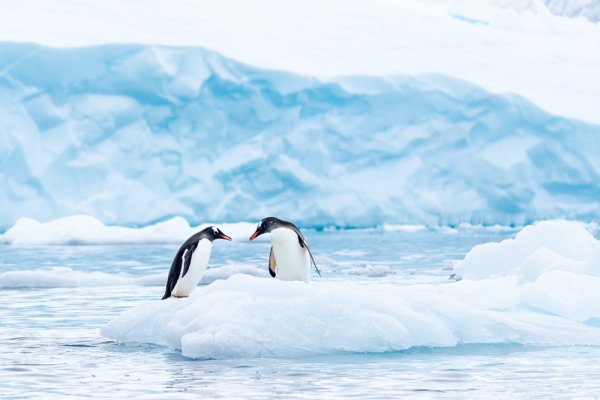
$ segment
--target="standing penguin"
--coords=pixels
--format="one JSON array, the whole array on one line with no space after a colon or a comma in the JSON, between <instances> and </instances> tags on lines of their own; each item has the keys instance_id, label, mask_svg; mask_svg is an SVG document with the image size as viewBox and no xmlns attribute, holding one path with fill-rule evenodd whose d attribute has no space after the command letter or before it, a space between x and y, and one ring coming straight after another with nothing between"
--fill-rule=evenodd
<instances>
[{"instance_id":1,"label":"standing penguin","mask_svg":"<svg viewBox=\"0 0 600 400\"><path fill-rule=\"evenodd\" d=\"M178 251L172 263L170 270L163 300L170 297L187 297L194 289L202 277L207 266L211 253L213 240L220 238L220 239L231 240L231 238L223 233L220 229L214 226L210 226L195 234L185 241Z\"/></svg>"},{"instance_id":2,"label":"standing penguin","mask_svg":"<svg viewBox=\"0 0 600 400\"><path fill-rule=\"evenodd\" d=\"M271 238L272 246L270 251L268 265L271 276L283 280L300 280L308 283L311 261L320 277L320 272L309 249L306 239L294 224L274 217L267 217L260 221L254 233L249 240L253 240L257 237L265 233L271 233Z\"/></svg>"}]
</instances>

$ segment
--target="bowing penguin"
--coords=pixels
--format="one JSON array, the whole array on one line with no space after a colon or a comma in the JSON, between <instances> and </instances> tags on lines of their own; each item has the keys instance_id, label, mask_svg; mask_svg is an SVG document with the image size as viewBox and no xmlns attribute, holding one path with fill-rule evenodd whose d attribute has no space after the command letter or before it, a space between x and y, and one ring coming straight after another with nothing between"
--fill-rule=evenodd
<instances>
[{"instance_id":1,"label":"bowing penguin","mask_svg":"<svg viewBox=\"0 0 600 400\"><path fill-rule=\"evenodd\" d=\"M253 240L257 237L266 233L270 233L272 246L270 251L268 263L269 273L278 279L292 281L296 280L301 281L308 282L309 278L311 262L319 275L321 275L312 255L309 248L306 240L300 231L293 223L281 220L274 217L267 217L260 221L254 233L249 240Z\"/></svg>"},{"instance_id":2,"label":"bowing penguin","mask_svg":"<svg viewBox=\"0 0 600 400\"><path fill-rule=\"evenodd\" d=\"M211 253L213 240L220 239L231 240L231 238L223 233L220 229L214 226L210 226L193 235L185 241L176 254L171 266L165 292L162 300L172 297L187 297L194 289L202 277L207 266Z\"/></svg>"}]
</instances>

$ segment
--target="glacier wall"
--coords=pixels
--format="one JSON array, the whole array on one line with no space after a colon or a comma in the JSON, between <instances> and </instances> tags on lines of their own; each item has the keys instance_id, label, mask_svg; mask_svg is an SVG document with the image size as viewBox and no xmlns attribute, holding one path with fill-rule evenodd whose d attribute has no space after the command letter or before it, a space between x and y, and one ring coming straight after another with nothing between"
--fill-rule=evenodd
<instances>
[{"instance_id":1,"label":"glacier wall","mask_svg":"<svg viewBox=\"0 0 600 400\"><path fill-rule=\"evenodd\" d=\"M45 220L75 214L90 214L109 224L142 225L180 215L196 225L208 221L250 221L274 214L306 226L370 226L386 222L449 225L465 222L489 224L523 224L533 220L557 217L592 221L600 218L600 127L548 114L525 99L512 95L494 95L468 83L442 76L344 77L325 82L284 72L253 68L204 49L135 45L114 45L59 49L30 44L0 43L0 230L5 230L21 216Z\"/></svg>"}]
</instances>

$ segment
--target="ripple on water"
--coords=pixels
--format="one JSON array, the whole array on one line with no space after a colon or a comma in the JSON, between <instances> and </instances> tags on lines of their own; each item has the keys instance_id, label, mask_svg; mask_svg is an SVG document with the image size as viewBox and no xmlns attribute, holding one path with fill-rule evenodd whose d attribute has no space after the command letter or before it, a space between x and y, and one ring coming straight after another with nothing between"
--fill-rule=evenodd
<instances>
[{"instance_id":1,"label":"ripple on water","mask_svg":"<svg viewBox=\"0 0 600 400\"><path fill-rule=\"evenodd\" d=\"M16 289L6 290L0 301L0 397L20 399L105 398L174 398L178 399L215 398L323 398L352 397L364 399L397 398L455 398L488 399L499 393L505 398L549 398L596 397L600 391L600 348L580 346L535 348L521 345L474 345L437 349L423 347L385 354L339 354L291 359L192 360L162 345L124 345L99 337L99 328L113 318L142 301L160 298L162 286L123 286ZM475 244L492 240L493 236L460 237L465 233L429 237L433 233L425 231L412 234L398 233L390 240L380 243L373 236L352 232L309 233L313 251L323 257L323 270L331 279L380 280L405 284L419 280L447 279L447 264L460 257ZM79 270L112 273L124 272L136 277L163 273L170 263L173 251L172 246L82 246L73 251L67 247L24 249L4 247L0 253L0 272L23 267L13 260L27 259L27 268L66 267ZM215 252L211 265L222 265L233 259L253 265L264 265L268 242L251 246L234 242L227 253ZM361 268L366 274L349 275L350 268ZM358 257L364 262L352 265L352 257ZM368 265L385 267L369 271Z\"/></svg>"}]
</instances>

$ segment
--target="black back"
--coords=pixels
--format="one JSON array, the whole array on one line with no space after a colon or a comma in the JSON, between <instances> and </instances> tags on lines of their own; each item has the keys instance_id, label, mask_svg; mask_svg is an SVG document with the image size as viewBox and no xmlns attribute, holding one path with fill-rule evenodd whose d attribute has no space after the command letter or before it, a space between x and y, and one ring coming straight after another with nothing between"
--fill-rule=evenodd
<instances>
[{"instance_id":1,"label":"black back","mask_svg":"<svg viewBox=\"0 0 600 400\"><path fill-rule=\"evenodd\" d=\"M204 239L213 240L217 238L217 232L212 226L206 228L187 239L181 246L177 252L172 262L168 278L164 295L163 295L162 300L170 297L171 293L180 277L184 277L188 271L193 253L197 247L200 240ZM183 275L182 272L182 266L183 268Z\"/></svg>"}]
</instances>

